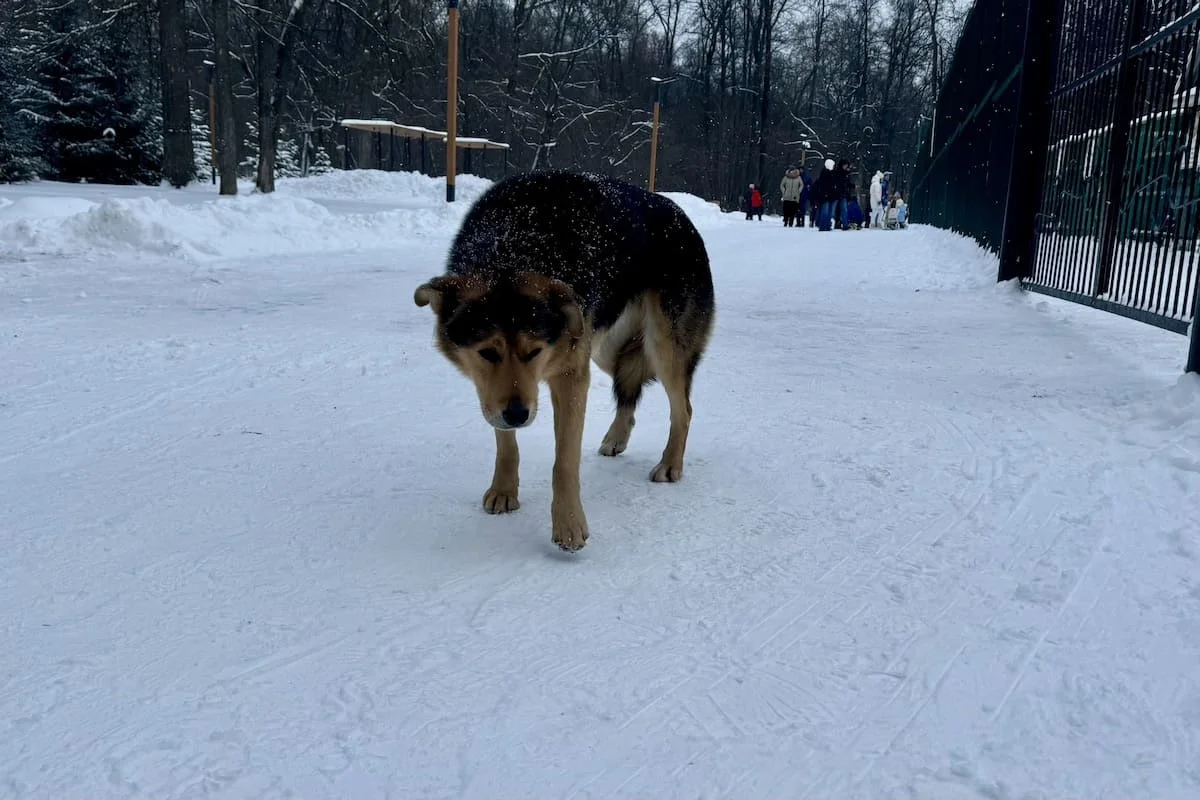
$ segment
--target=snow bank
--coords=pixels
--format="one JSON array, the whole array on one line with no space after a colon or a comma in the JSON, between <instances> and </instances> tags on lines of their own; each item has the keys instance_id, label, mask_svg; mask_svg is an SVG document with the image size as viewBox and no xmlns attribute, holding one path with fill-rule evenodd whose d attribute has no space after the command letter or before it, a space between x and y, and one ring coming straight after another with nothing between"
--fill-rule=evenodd
<instances>
[{"instance_id":1,"label":"snow bank","mask_svg":"<svg viewBox=\"0 0 1200 800\"><path fill-rule=\"evenodd\" d=\"M12 199L0 209L0 257L146 253L199 261L232 257L341 251L391 247L406 239L451 235L472 200L487 187L488 181L466 175L461 183L461 203L444 203L444 180L410 173L340 173L300 180L281 180L274 195L253 194L197 200L194 193L174 193L168 190L137 196L110 191L93 199L72 194L72 187L63 184L60 194ZM358 201L350 208L340 207L350 200Z\"/></svg>"},{"instance_id":2,"label":"snow bank","mask_svg":"<svg viewBox=\"0 0 1200 800\"><path fill-rule=\"evenodd\" d=\"M277 193L316 200L337 199L401 204L407 206L414 201L421 204L440 202L445 205L445 177L432 177L416 172L392 172L364 169L352 170L337 170L317 176L302 178L284 178L277 180ZM491 185L493 181L464 173L456 177L456 198L467 206Z\"/></svg>"},{"instance_id":3,"label":"snow bank","mask_svg":"<svg viewBox=\"0 0 1200 800\"><path fill-rule=\"evenodd\" d=\"M922 288L938 290L995 289L998 270L998 256L979 245L973 238L955 232L924 225L911 225L906 229L899 231L874 230L873 235L883 236L912 237L928 255L920 265L907 258L901 267L904 273L920 280ZM1011 287L1004 286L1000 291L1008 291Z\"/></svg>"},{"instance_id":4,"label":"snow bank","mask_svg":"<svg viewBox=\"0 0 1200 800\"><path fill-rule=\"evenodd\" d=\"M200 262L233 257L282 255L391 248L406 240L451 237L472 202L493 182L470 174L457 179L458 203L446 204L444 178L409 172L355 170L334 172L307 178L279 179L276 193L221 197L199 184L186 193L155 187L100 187L42 182L35 189L6 188L0 200L0 259L10 260L35 256L130 255L147 254ZM697 196L681 193L667 193L702 230L726 225L728 215Z\"/></svg>"},{"instance_id":5,"label":"snow bank","mask_svg":"<svg viewBox=\"0 0 1200 800\"><path fill-rule=\"evenodd\" d=\"M730 225L737 214L724 212L716 205L694 194L679 192L660 192L661 195L675 202L680 207L699 230L713 229Z\"/></svg>"},{"instance_id":6,"label":"snow bank","mask_svg":"<svg viewBox=\"0 0 1200 800\"><path fill-rule=\"evenodd\" d=\"M1160 395L1156 395L1148 406L1139 409L1134 418L1134 425L1140 424L1151 432L1171 432L1171 438L1182 450L1191 453L1192 470L1200 474L1200 375L1191 373L1182 375ZM1161 441L1162 437L1146 437L1155 441Z\"/></svg>"}]
</instances>

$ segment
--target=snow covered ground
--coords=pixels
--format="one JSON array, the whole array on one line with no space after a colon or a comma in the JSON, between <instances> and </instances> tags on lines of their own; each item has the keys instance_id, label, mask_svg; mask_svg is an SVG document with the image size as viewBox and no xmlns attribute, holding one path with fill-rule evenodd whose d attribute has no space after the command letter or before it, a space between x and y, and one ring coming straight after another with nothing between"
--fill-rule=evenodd
<instances>
[{"instance_id":1,"label":"snow covered ground","mask_svg":"<svg viewBox=\"0 0 1200 800\"><path fill-rule=\"evenodd\" d=\"M216 202L209 186L183 192L70 186L0 187L0 797L23 798L830 798L1177 799L1200 797L1200 380L1180 375L1185 339L1125 320L994 286L994 262L967 240L929 229L824 234L721 214L694 197L685 199L712 250L719 324L696 384L686 479L676 486L646 480L666 438L667 403L660 387L649 390L628 453L614 460L594 454L613 409L606 378L596 371L585 442L583 497L593 536L584 552L566 557L549 543L550 424L522 433L522 510L491 518L479 506L490 476L493 440L469 387L433 350L431 315L411 302L412 288L438 271L463 204L447 209L436 180L361 172L281 184L278 195ZM484 184L464 177L459 193L473 198Z\"/></svg>"}]
</instances>

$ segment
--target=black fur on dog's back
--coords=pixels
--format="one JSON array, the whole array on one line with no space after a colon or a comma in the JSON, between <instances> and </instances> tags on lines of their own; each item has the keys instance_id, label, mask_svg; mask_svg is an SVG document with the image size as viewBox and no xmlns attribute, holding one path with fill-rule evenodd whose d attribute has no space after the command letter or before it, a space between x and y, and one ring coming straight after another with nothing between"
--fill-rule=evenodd
<instances>
[{"instance_id":1,"label":"black fur on dog's back","mask_svg":"<svg viewBox=\"0 0 1200 800\"><path fill-rule=\"evenodd\" d=\"M648 292L656 292L665 314L676 319L687 317L710 318L714 310L714 289L704 240L680 207L669 199L618 180L594 174L550 171L516 175L492 186L468 211L451 247L446 273L481 278L507 296L494 298L500 308L519 299L503 288L509 277L527 270L564 282L572 288L581 309L598 332L613 325L629 303Z\"/></svg>"}]
</instances>

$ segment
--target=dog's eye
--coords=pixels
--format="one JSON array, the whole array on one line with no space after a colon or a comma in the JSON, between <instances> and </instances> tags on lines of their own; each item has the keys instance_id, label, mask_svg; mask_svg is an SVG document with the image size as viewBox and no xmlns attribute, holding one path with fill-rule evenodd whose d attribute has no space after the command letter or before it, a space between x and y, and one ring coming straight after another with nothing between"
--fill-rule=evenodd
<instances>
[{"instance_id":1,"label":"dog's eye","mask_svg":"<svg viewBox=\"0 0 1200 800\"><path fill-rule=\"evenodd\" d=\"M502 360L500 355L496 349L492 348L485 348L479 351L479 355L490 363L497 364Z\"/></svg>"},{"instance_id":2,"label":"dog's eye","mask_svg":"<svg viewBox=\"0 0 1200 800\"><path fill-rule=\"evenodd\" d=\"M522 360L527 363L530 362L538 356L542 352L542 348L535 348L526 355L524 356Z\"/></svg>"}]
</instances>

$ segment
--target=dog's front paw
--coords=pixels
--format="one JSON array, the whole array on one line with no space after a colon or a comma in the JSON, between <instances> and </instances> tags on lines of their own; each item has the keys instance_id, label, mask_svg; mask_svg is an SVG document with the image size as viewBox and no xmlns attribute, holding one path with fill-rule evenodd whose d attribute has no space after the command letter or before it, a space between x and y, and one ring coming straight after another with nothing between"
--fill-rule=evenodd
<instances>
[{"instance_id":1,"label":"dog's front paw","mask_svg":"<svg viewBox=\"0 0 1200 800\"><path fill-rule=\"evenodd\" d=\"M650 481L657 483L661 483L666 482L671 483L678 482L682 479L683 473L682 465L673 465L665 462L661 462L654 467L650 474Z\"/></svg>"},{"instance_id":2,"label":"dog's front paw","mask_svg":"<svg viewBox=\"0 0 1200 800\"><path fill-rule=\"evenodd\" d=\"M518 510L520 505L516 491L508 491L491 488L483 496L483 507L488 514L499 514L511 512Z\"/></svg>"},{"instance_id":3,"label":"dog's front paw","mask_svg":"<svg viewBox=\"0 0 1200 800\"><path fill-rule=\"evenodd\" d=\"M564 507L554 506L552 510L552 541L565 551L574 552L583 548L589 538L588 523L581 507Z\"/></svg>"},{"instance_id":4,"label":"dog's front paw","mask_svg":"<svg viewBox=\"0 0 1200 800\"><path fill-rule=\"evenodd\" d=\"M628 440L623 441L610 438L606 436L599 449L599 453L604 456L610 457L614 457L624 452L627 448Z\"/></svg>"}]
</instances>

